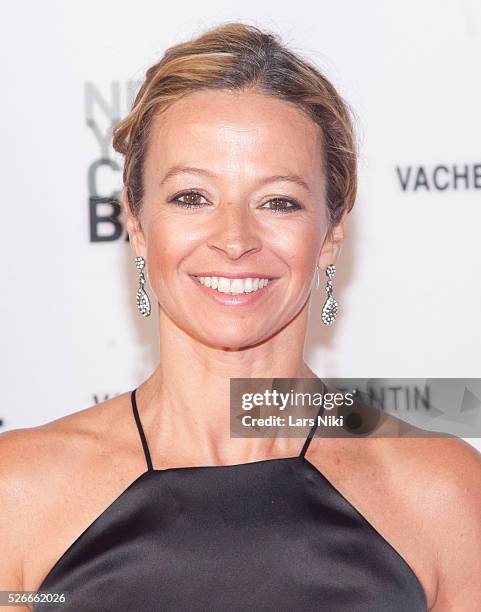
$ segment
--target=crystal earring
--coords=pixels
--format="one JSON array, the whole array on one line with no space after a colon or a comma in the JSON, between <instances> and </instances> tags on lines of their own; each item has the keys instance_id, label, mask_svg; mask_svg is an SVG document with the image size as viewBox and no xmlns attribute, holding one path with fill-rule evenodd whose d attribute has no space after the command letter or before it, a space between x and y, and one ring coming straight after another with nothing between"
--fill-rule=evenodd
<instances>
[{"instance_id":1,"label":"crystal earring","mask_svg":"<svg viewBox=\"0 0 481 612\"><path fill-rule=\"evenodd\" d=\"M322 322L326 325L332 324L335 320L338 313L338 303L332 296L332 279L335 273L336 269L335 265L331 264L326 268L326 274L328 278L326 286L327 299L322 309L321 318ZM317 287L319 287L319 267L317 267Z\"/></svg>"},{"instance_id":2,"label":"crystal earring","mask_svg":"<svg viewBox=\"0 0 481 612\"><path fill-rule=\"evenodd\" d=\"M136 296L138 309L141 315L145 317L149 316L151 312L151 308L150 301L147 294L144 289L145 279L143 269L145 266L145 261L143 257L139 256L135 258L136 267L139 271L139 287Z\"/></svg>"}]
</instances>

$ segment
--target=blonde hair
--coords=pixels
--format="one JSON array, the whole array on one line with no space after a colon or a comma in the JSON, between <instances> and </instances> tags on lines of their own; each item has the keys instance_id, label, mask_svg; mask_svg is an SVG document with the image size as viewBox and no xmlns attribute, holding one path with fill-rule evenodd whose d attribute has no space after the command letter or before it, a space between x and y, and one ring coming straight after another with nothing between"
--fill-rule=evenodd
<instances>
[{"instance_id":1,"label":"blonde hair","mask_svg":"<svg viewBox=\"0 0 481 612\"><path fill-rule=\"evenodd\" d=\"M152 119L155 114L182 97L198 90L215 89L239 90L253 88L263 93L295 104L320 126L323 136L323 159L327 185L326 193L329 218L329 230L339 221L344 211L349 212L353 207L357 190L357 161L356 142L351 109L323 74L314 66L285 47L277 34L265 32L254 26L239 22L228 22L210 29L194 39L169 47L161 59L146 71L146 76L136 96L130 113L114 126L113 133L113 148L125 157L123 179L130 209L136 216L140 212L143 195L143 167Z\"/></svg>"}]
</instances>

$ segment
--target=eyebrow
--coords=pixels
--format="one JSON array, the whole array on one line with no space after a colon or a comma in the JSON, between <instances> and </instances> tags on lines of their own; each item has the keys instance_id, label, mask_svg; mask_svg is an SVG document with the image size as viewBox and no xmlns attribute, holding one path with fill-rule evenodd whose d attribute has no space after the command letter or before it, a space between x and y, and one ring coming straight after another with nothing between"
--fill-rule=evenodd
<instances>
[{"instance_id":1,"label":"eyebrow","mask_svg":"<svg viewBox=\"0 0 481 612\"><path fill-rule=\"evenodd\" d=\"M212 178L216 176L215 174L208 170L200 168L176 165L169 169L158 185L162 186L171 178L180 174L195 174ZM277 174L265 177L261 180L260 185L279 181L295 183L307 191L311 196L311 191L307 182L300 176L296 174Z\"/></svg>"}]
</instances>

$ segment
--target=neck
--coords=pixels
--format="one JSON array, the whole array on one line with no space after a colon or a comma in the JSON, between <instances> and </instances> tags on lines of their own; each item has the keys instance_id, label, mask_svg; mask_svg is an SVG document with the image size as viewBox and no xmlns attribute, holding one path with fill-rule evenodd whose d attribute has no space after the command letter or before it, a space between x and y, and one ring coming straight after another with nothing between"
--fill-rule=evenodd
<instances>
[{"instance_id":1,"label":"neck","mask_svg":"<svg viewBox=\"0 0 481 612\"><path fill-rule=\"evenodd\" d=\"M305 337L308 319L308 308L307 303L293 321L275 335L264 342L251 347L238 350L224 350L208 346L191 337L178 327L161 311L159 320L160 364L149 378L139 387L138 396L145 425L150 434L149 443L153 456L176 458L176 465L207 465L240 463L278 456L291 456L299 453L303 441L299 438L230 438L230 378L316 378L315 374L308 368L303 358Z\"/></svg>"}]
</instances>

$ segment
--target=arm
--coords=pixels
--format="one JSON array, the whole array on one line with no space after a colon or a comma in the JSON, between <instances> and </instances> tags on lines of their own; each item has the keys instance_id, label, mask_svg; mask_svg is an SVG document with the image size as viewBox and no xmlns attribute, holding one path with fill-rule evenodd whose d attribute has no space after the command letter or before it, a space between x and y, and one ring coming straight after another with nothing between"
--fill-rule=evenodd
<instances>
[{"instance_id":1,"label":"arm","mask_svg":"<svg viewBox=\"0 0 481 612\"><path fill-rule=\"evenodd\" d=\"M0 590L23 590L22 572L23 552L21 533L21 513L19 509L21 505L22 489L21 483L16 482L14 469L16 455L18 451L16 441L19 434L17 430L0 434L0 540L1 544L0 555Z\"/></svg>"},{"instance_id":2,"label":"arm","mask_svg":"<svg viewBox=\"0 0 481 612\"><path fill-rule=\"evenodd\" d=\"M438 584L437 595L431 612L471 612L481 609L481 455L472 447L460 439L443 441L442 448L444 455L442 462L443 472L436 477L436 487L432 487L435 497L431 510L434 521L433 526L437 543L437 564Z\"/></svg>"}]
</instances>

